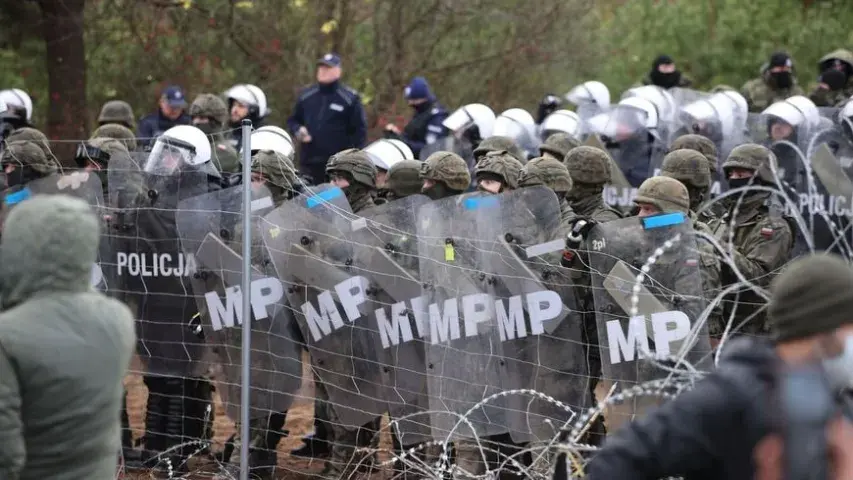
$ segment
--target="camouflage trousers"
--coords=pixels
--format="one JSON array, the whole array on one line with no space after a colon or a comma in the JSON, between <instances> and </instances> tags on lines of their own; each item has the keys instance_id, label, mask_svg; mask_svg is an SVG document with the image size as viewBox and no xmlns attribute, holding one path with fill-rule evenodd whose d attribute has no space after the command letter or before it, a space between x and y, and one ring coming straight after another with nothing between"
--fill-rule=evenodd
<instances>
[{"instance_id":1,"label":"camouflage trousers","mask_svg":"<svg viewBox=\"0 0 853 480\"><path fill-rule=\"evenodd\" d=\"M283 428L286 417L286 412L281 413L276 412L262 417L251 419L250 424L249 457L250 471L255 478L272 479L277 463L277 447L280 440L286 433ZM240 452L242 440L237 434L233 441L233 449L225 460L229 462L232 466L239 467L240 463ZM239 432L239 425L236 426Z\"/></svg>"},{"instance_id":2,"label":"camouflage trousers","mask_svg":"<svg viewBox=\"0 0 853 480\"><path fill-rule=\"evenodd\" d=\"M500 468L497 479L520 479L526 476L507 460L510 457L523 466L529 466L532 462L532 457L529 452L523 455L517 455L524 447L511 441L510 434L499 434L480 438L479 442L466 439L455 442L456 458L456 469L453 476L454 479L470 479L483 476L489 470L494 470Z\"/></svg>"},{"instance_id":3,"label":"camouflage trousers","mask_svg":"<svg viewBox=\"0 0 853 480\"><path fill-rule=\"evenodd\" d=\"M378 445L378 433L381 417L361 426L353 427L342 422L331 404L326 390L322 383L315 383L315 395L319 401L314 404L320 407L320 411L315 411L315 415L328 420L330 451L329 456L325 463L323 475L335 478L350 478L357 472L368 473L372 472L375 455L368 451Z\"/></svg>"},{"instance_id":4,"label":"camouflage trousers","mask_svg":"<svg viewBox=\"0 0 853 480\"><path fill-rule=\"evenodd\" d=\"M432 470L441 456L442 449L440 445L426 444L402 445L396 432L393 432L392 437L393 448L395 456L393 471L393 478L401 480L416 480L429 476L424 473Z\"/></svg>"}]
</instances>

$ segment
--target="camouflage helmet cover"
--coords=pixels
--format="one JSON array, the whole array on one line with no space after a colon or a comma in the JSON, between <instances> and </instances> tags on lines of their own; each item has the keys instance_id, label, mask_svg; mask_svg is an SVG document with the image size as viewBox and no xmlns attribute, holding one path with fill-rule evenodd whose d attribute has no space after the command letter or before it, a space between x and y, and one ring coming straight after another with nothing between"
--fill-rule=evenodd
<instances>
[{"instance_id":1,"label":"camouflage helmet cover","mask_svg":"<svg viewBox=\"0 0 853 480\"><path fill-rule=\"evenodd\" d=\"M777 161L775 156L772 151L761 145L751 143L737 146L731 152L722 167L727 176L730 169L735 168L740 168L750 170L760 179L769 183L775 183L775 176L773 172L777 169Z\"/></svg>"},{"instance_id":2,"label":"camouflage helmet cover","mask_svg":"<svg viewBox=\"0 0 853 480\"><path fill-rule=\"evenodd\" d=\"M479 178L480 174L492 174L497 176L502 179L503 183L510 188L518 188L518 183L519 175L524 165L508 151L493 151L485 154L476 165L474 170L475 178Z\"/></svg>"},{"instance_id":3,"label":"camouflage helmet cover","mask_svg":"<svg viewBox=\"0 0 853 480\"><path fill-rule=\"evenodd\" d=\"M329 174L335 172L345 172L351 175L354 181L372 188L376 188L376 182L377 170L369 156L361 150L353 148L341 151L332 156L329 160L326 166L326 173Z\"/></svg>"},{"instance_id":4,"label":"camouflage helmet cover","mask_svg":"<svg viewBox=\"0 0 853 480\"><path fill-rule=\"evenodd\" d=\"M421 162L416 160L403 160L393 165L388 171L386 177L386 188L399 197L403 197L421 192L422 182L420 178Z\"/></svg>"},{"instance_id":5,"label":"camouflage helmet cover","mask_svg":"<svg viewBox=\"0 0 853 480\"><path fill-rule=\"evenodd\" d=\"M46 158L42 149L36 143L29 141L16 141L8 144L0 159L0 163L4 166L8 164L24 166L28 166L45 176L58 172L56 164Z\"/></svg>"},{"instance_id":6,"label":"camouflage helmet cover","mask_svg":"<svg viewBox=\"0 0 853 480\"><path fill-rule=\"evenodd\" d=\"M563 132L558 132L549 136L539 148L540 154L544 156L547 153L551 154L559 160L563 161L570 150L576 147L580 146L580 142L575 138L567 133Z\"/></svg>"},{"instance_id":7,"label":"camouflage helmet cover","mask_svg":"<svg viewBox=\"0 0 853 480\"><path fill-rule=\"evenodd\" d=\"M564 162L569 172L574 183L594 185L602 185L611 181L610 161L608 153L596 147L581 145L570 150L566 156Z\"/></svg>"},{"instance_id":8,"label":"camouflage helmet cover","mask_svg":"<svg viewBox=\"0 0 853 480\"><path fill-rule=\"evenodd\" d=\"M545 157L539 157L529 161L522 169L519 177L518 186L523 187L539 185L544 185L556 192L565 194L571 190L573 184L572 179L565 165L561 162L553 158Z\"/></svg>"},{"instance_id":9,"label":"camouflage helmet cover","mask_svg":"<svg viewBox=\"0 0 853 480\"><path fill-rule=\"evenodd\" d=\"M42 151L46 159L54 161L54 156L50 148L48 138L43 132L31 127L23 127L12 132L6 139L7 143L18 142L31 142L38 146Z\"/></svg>"},{"instance_id":10,"label":"camouflage helmet cover","mask_svg":"<svg viewBox=\"0 0 853 480\"><path fill-rule=\"evenodd\" d=\"M471 183L471 177L465 160L460 156L454 153L445 151L439 151L430 155L423 163L420 167L420 180L430 180L444 183L450 189L458 191L463 191L467 189Z\"/></svg>"},{"instance_id":11,"label":"camouflage helmet cover","mask_svg":"<svg viewBox=\"0 0 853 480\"><path fill-rule=\"evenodd\" d=\"M137 149L137 143L134 133L128 128L122 125L116 124L106 124L99 127L92 133L91 138L110 138L118 140L122 142L129 152Z\"/></svg>"},{"instance_id":12,"label":"camouflage helmet cover","mask_svg":"<svg viewBox=\"0 0 853 480\"><path fill-rule=\"evenodd\" d=\"M643 182L638 189L634 203L639 204L643 203L653 205L659 209L661 213L666 213L681 212L685 214L689 214L689 195L687 189L684 184L673 178L661 176L656 176L648 179Z\"/></svg>"},{"instance_id":13,"label":"camouflage helmet cover","mask_svg":"<svg viewBox=\"0 0 853 480\"><path fill-rule=\"evenodd\" d=\"M215 120L221 126L227 124L229 117L229 112L226 103L217 95L206 93L198 95L193 101L189 108L189 115L192 117L206 117Z\"/></svg>"},{"instance_id":14,"label":"camouflage helmet cover","mask_svg":"<svg viewBox=\"0 0 853 480\"><path fill-rule=\"evenodd\" d=\"M500 136L491 136L481 141L481 143L473 150L474 158L478 160L487 153L497 151L507 151L509 153L523 164L527 161L527 156L515 142L508 137Z\"/></svg>"},{"instance_id":15,"label":"camouflage helmet cover","mask_svg":"<svg viewBox=\"0 0 853 480\"><path fill-rule=\"evenodd\" d=\"M697 151L688 149L684 149L671 152L666 155L663 160L661 170L661 175L676 179L687 186L693 187L704 188L710 186L711 174L706 157Z\"/></svg>"},{"instance_id":16,"label":"camouflage helmet cover","mask_svg":"<svg viewBox=\"0 0 853 480\"><path fill-rule=\"evenodd\" d=\"M286 156L271 150L259 150L252 156L251 171L263 175L267 182L284 189L291 189L298 180L295 168L291 160Z\"/></svg>"},{"instance_id":17,"label":"camouflage helmet cover","mask_svg":"<svg viewBox=\"0 0 853 480\"><path fill-rule=\"evenodd\" d=\"M718 169L717 165L718 157L716 146L713 141L701 135L695 134L689 134L678 137L670 144L669 153L678 150L686 149L696 151L702 154L706 157L711 174L717 173Z\"/></svg>"},{"instance_id":18,"label":"camouflage helmet cover","mask_svg":"<svg viewBox=\"0 0 853 480\"><path fill-rule=\"evenodd\" d=\"M121 124L129 128L135 127L135 119L133 111L131 107L127 102L120 100L112 100L106 102L102 107L98 119L99 124L103 124L116 123Z\"/></svg>"}]
</instances>

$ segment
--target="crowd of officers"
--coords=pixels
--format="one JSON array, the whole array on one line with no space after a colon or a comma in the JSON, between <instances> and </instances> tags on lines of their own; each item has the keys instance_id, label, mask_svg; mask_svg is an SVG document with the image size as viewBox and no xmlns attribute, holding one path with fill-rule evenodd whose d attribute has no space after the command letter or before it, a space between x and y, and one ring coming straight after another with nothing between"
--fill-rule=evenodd
<instances>
[{"instance_id":1,"label":"crowd of officers","mask_svg":"<svg viewBox=\"0 0 853 480\"><path fill-rule=\"evenodd\" d=\"M619 210L605 203L602 191L610 183L613 163L606 150L562 132L545 137L534 159L509 137L495 136L475 140L471 160L449 151L435 151L419 161L398 128L389 126L391 142L399 141L408 153L390 167L367 148L344 148L327 157L320 168L315 160L308 161L308 170L297 168L294 148L252 150L253 184L264 184L271 192L276 206L304 192L307 185L316 184L321 167L323 179L341 188L355 213L420 192L435 201L473 190L495 194L540 184L554 191L560 201L561 236L567 238L562 263L577 273L575 298L581 311L592 376L600 377L601 369L590 275L585 256L585 236L594 225L633 215L644 216L680 212L691 220L701 252L702 284L710 302L729 287L746 282L765 288L792 256L795 232L792 220L785 215L770 190L776 188L773 153L764 146L750 143L739 145L720 163L715 142L696 134L682 135L673 141L662 163L661 174L641 182L631 211ZM207 137L209 157L202 160L222 177L212 181L220 187L237 185L240 164L232 126L247 117L261 123L268 107L251 85L237 85L229 92L230 105L217 94L200 94L188 107L189 122ZM294 455L326 459L324 477L344 478L355 465L366 465L353 459L357 447L369 447L376 437L378 421L355 429L336 422L322 384L317 385L314 432ZM111 161L144 148L134 130L134 120L124 102L108 102L102 110L99 126L76 159L78 166L99 176L106 190ZM24 121L9 128L1 160L7 189L63 171L44 134L27 125L32 106ZM731 334L769 335L765 301L753 291L735 289L724 297L707 322L712 341ZM799 88L793 79L791 59L783 54L773 54L759 82L748 82L743 88L751 107L759 109ZM277 462L276 447L283 433L284 415L279 412L252 425L251 466L256 476L271 478ZM811 97L830 105L837 89L850 89L853 55L841 49L821 61L821 85ZM151 119L152 137L168 138L180 125L184 102L179 88L164 91L160 110L173 124L165 127ZM146 426L145 448L158 454L189 438L204 437L203 427L180 426L180 436L172 440L153 423ZM418 123L429 133L429 111L418 105L434 106L434 97L423 79L414 81L406 94L424 114ZM668 57L656 58L648 83L681 85L685 82ZM487 468L478 449L459 443L455 450L455 462L476 476ZM731 189L751 186L716 202L710 199L711 180L720 165ZM294 123L299 142L311 143L311 132ZM322 64L339 69L340 58L325 56ZM301 102L324 93L319 87L302 95ZM598 423L589 441L604 433L604 424ZM126 427L122 445L131 447L130 431ZM730 247L721 252L708 237ZM156 381L152 379L148 389L156 396ZM852 92L845 91L837 97L847 99ZM336 89L328 95L348 96ZM395 445L398 451L415 445ZM311 117L303 111L293 118Z\"/></svg>"}]
</instances>

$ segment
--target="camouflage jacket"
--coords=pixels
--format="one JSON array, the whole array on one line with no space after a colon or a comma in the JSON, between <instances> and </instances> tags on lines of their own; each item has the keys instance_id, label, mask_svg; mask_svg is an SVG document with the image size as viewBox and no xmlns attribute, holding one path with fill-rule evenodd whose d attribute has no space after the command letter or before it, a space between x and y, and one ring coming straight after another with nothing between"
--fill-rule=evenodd
<instances>
[{"instance_id":1,"label":"camouflage jacket","mask_svg":"<svg viewBox=\"0 0 853 480\"><path fill-rule=\"evenodd\" d=\"M623 217L617 210L606 204L601 196L592 196L575 202L570 202L570 205L576 216L592 219L599 223L618 219Z\"/></svg>"},{"instance_id":2,"label":"camouflage jacket","mask_svg":"<svg viewBox=\"0 0 853 480\"><path fill-rule=\"evenodd\" d=\"M700 260L700 271L702 279L702 286L705 299L709 306L721 292L721 271L720 260L712 243L701 235L697 235L696 239ZM710 312L707 321L709 334L717 339L722 333L725 326L721 302ZM694 230L698 233L702 233L713 236L711 228L700 220L694 212L690 212L690 217L693 222Z\"/></svg>"},{"instance_id":3,"label":"camouflage jacket","mask_svg":"<svg viewBox=\"0 0 853 480\"><path fill-rule=\"evenodd\" d=\"M816 86L809 94L809 98L819 107L841 107L853 94L853 79L842 89L833 91Z\"/></svg>"},{"instance_id":4,"label":"camouflage jacket","mask_svg":"<svg viewBox=\"0 0 853 480\"><path fill-rule=\"evenodd\" d=\"M768 286L773 278L790 258L794 242L794 231L789 219L771 210L768 206L770 201L769 194L757 194L735 205L709 227L727 254L731 255L734 266L740 271L746 280L764 288ZM741 291L730 294L724 300L724 314L727 319L734 311L735 329L743 320L748 323L740 328L739 332L758 334L768 332L765 322L766 314L762 309L765 300L745 286ZM723 260L721 264L721 278L723 286L729 286L739 281L731 265ZM729 235L733 235L731 252L729 245ZM732 223L732 215L737 207L737 216Z\"/></svg>"},{"instance_id":5,"label":"camouflage jacket","mask_svg":"<svg viewBox=\"0 0 853 480\"><path fill-rule=\"evenodd\" d=\"M373 194L368 193L354 199L350 202L350 206L353 213L357 213L363 210L377 206L375 202L374 203Z\"/></svg>"},{"instance_id":6,"label":"camouflage jacket","mask_svg":"<svg viewBox=\"0 0 853 480\"><path fill-rule=\"evenodd\" d=\"M796 95L804 95L803 89L797 84L795 78L793 85L787 89L774 89L767 83L763 77L758 77L745 83L741 89L741 93L748 102L750 112L757 112L759 113L769 106L774 103Z\"/></svg>"},{"instance_id":7,"label":"camouflage jacket","mask_svg":"<svg viewBox=\"0 0 853 480\"><path fill-rule=\"evenodd\" d=\"M224 173L235 173L239 171L241 164L240 158L238 152L231 146L226 133L212 135L211 148L211 159L218 170Z\"/></svg>"}]
</instances>

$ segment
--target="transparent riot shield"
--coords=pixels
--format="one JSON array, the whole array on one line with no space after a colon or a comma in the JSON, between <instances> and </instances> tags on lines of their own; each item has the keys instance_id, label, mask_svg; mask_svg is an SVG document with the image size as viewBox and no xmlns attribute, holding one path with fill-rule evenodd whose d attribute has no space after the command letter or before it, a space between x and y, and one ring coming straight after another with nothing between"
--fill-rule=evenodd
<instances>
[{"instance_id":1,"label":"transparent riot shield","mask_svg":"<svg viewBox=\"0 0 853 480\"><path fill-rule=\"evenodd\" d=\"M241 185L180 201L177 217L177 223L184 254L195 257L198 269L190 278L205 342L211 347L215 361L222 367L223 384L219 391L229 416L239 419L240 403L242 333L242 275L243 189L249 187ZM292 332L296 326L292 312L287 308L284 288L267 257L258 223L262 215L274 209L269 190L252 185L252 250L251 295L252 316L251 357L251 419L272 413L286 411L292 402L292 395L300 388L302 372L301 349Z\"/></svg>"},{"instance_id":2,"label":"transparent riot shield","mask_svg":"<svg viewBox=\"0 0 853 480\"><path fill-rule=\"evenodd\" d=\"M495 198L501 202L492 208L479 208L477 238L484 239L480 249L480 264L486 276L485 288L494 300L496 324L503 354L504 374L502 378L503 389L536 391L558 400L560 404L527 394L514 394L506 398L507 412L505 417L512 439L518 443L550 441L577 415L590 406L589 373L584 350L580 316L576 305L572 278L569 271L559 266L559 257L565 243L565 232L560 232L560 204L554 192L544 187L529 187L482 200L489 201Z\"/></svg>"},{"instance_id":3,"label":"transparent riot shield","mask_svg":"<svg viewBox=\"0 0 853 480\"><path fill-rule=\"evenodd\" d=\"M110 258L111 245L106 234L108 230L108 215L105 209L102 183L96 174L83 171L60 175L53 175L28 182L23 188L12 190L6 193L4 201L5 207L4 215L11 211L20 202L37 195L53 195L57 194L68 195L84 201L92 207L94 213L102 220L101 224L102 240L99 246L99 261L93 267L91 280L92 286L106 293L114 278L113 271L107 263Z\"/></svg>"},{"instance_id":4,"label":"transparent riot shield","mask_svg":"<svg viewBox=\"0 0 853 480\"><path fill-rule=\"evenodd\" d=\"M176 221L179 201L203 194L219 187L210 183L206 174L194 171L178 171L168 176L147 175L137 171L109 168L109 200L115 201L111 215L111 232L115 253L113 263L122 299L130 306L137 320L137 351L149 374L187 377L204 373L203 356L206 348L203 340L193 333L189 325L198 310L189 281L196 270L195 256L185 254L182 248Z\"/></svg>"},{"instance_id":5,"label":"transparent riot shield","mask_svg":"<svg viewBox=\"0 0 853 480\"><path fill-rule=\"evenodd\" d=\"M813 152L809 160L810 174L810 189L808 193L800 195L797 203L815 250L832 252L846 256L853 255L853 232L851 232L851 220L853 220L853 209L850 204L853 199L853 183L839 161L832 152L828 144L824 143Z\"/></svg>"},{"instance_id":6,"label":"transparent riot shield","mask_svg":"<svg viewBox=\"0 0 853 480\"><path fill-rule=\"evenodd\" d=\"M370 322L378 327L380 345L377 351L379 362L375 368L380 371L384 391L381 396L385 401L391 418L399 421L395 430L402 445L408 446L430 440L429 403L426 373L426 334L423 322L416 322L412 306L421 295L416 221L418 209L431 200L424 195L411 195L359 213L363 215L352 222L352 240L355 250L355 261L352 267L353 273L365 277L369 283L367 295L377 308L369 313Z\"/></svg>"},{"instance_id":7,"label":"transparent riot shield","mask_svg":"<svg viewBox=\"0 0 853 480\"><path fill-rule=\"evenodd\" d=\"M661 367L654 359L670 358L688 362L699 371L710 368L710 348L704 312L706 304L702 287L699 255L691 223L683 214L675 213L644 218L631 217L596 225L590 233L587 240L601 355L603 380L618 384L617 390L624 391L652 380L665 378L672 373ZM629 415L638 414L649 406L647 399L629 402ZM667 364L673 366L671 359Z\"/></svg>"},{"instance_id":8,"label":"transparent riot shield","mask_svg":"<svg viewBox=\"0 0 853 480\"><path fill-rule=\"evenodd\" d=\"M428 387L433 435L438 440L480 437L510 432L506 398L496 395L512 382L507 382L499 315L506 314L506 305L496 300L492 294L496 284L496 277L484 270L484 260L491 257L482 253L493 248L498 239L493 226L501 211L501 199L495 196L472 193L425 204L419 212L418 233L420 244L420 270L423 287L422 299L413 308L416 321L423 322L428 340L426 351Z\"/></svg>"},{"instance_id":9,"label":"transparent riot shield","mask_svg":"<svg viewBox=\"0 0 853 480\"><path fill-rule=\"evenodd\" d=\"M372 313L380 307L368 294L369 280L352 267L357 263L356 254L360 249L348 239L355 219L342 191L330 185L313 186L310 193L283 204L264 217L262 231L265 244L279 278L284 284L285 294L294 313L310 354L314 372L327 391L333 409L342 423L354 427L362 426L385 412L387 405L383 398L383 387L380 363L381 341Z\"/></svg>"}]
</instances>

